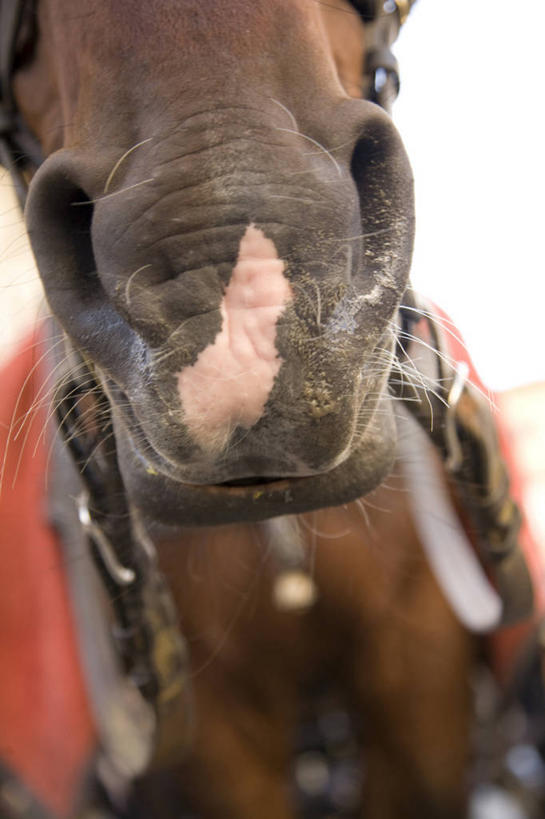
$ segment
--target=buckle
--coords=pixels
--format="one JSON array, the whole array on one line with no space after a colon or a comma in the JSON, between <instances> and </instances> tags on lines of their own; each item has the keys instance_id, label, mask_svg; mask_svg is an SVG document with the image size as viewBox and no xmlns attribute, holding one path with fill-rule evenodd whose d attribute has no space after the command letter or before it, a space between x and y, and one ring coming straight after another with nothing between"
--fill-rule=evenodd
<instances>
[{"instance_id":1,"label":"buckle","mask_svg":"<svg viewBox=\"0 0 545 819\"><path fill-rule=\"evenodd\" d=\"M407 19L409 15L411 9L411 5L410 0L394 0L397 11L399 16L400 26L403 26Z\"/></svg>"},{"instance_id":2,"label":"buckle","mask_svg":"<svg viewBox=\"0 0 545 819\"><path fill-rule=\"evenodd\" d=\"M117 557L114 547L107 536L100 527L92 518L89 507L89 495L88 491L82 491L76 500L79 521L85 533L93 542L96 547L104 567L111 579L119 586L126 587L132 584L137 577L133 569L123 566Z\"/></svg>"},{"instance_id":3,"label":"buckle","mask_svg":"<svg viewBox=\"0 0 545 819\"><path fill-rule=\"evenodd\" d=\"M456 369L451 388L448 393L444 424L446 454L445 465L448 471L452 473L459 471L462 467L464 456L458 432L457 421L457 408L467 383L469 372L469 365L464 361L458 361L456 364Z\"/></svg>"}]
</instances>

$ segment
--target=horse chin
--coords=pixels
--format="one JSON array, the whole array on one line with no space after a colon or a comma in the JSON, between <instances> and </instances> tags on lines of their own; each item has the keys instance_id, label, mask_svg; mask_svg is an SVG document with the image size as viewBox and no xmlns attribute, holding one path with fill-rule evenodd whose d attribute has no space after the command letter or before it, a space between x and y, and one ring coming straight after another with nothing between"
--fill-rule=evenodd
<instances>
[{"instance_id":1,"label":"horse chin","mask_svg":"<svg viewBox=\"0 0 545 819\"><path fill-rule=\"evenodd\" d=\"M298 514L321 508L342 505L363 496L377 487L389 473L393 464L396 446L396 431L390 400L385 396L373 415L372 421L342 461L322 472L311 474L249 474L212 483L194 483L179 475L183 471L166 462L161 466L144 456L128 433L117 434L120 465L129 497L146 519L156 527L185 527L218 525L243 521L250 522L287 514Z\"/></svg>"}]
</instances>

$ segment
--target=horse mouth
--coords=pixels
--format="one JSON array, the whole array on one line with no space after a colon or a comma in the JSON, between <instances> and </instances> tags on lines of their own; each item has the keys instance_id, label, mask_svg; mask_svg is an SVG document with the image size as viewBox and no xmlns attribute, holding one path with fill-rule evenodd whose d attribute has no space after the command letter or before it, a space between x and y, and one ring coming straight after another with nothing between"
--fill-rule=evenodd
<instances>
[{"instance_id":1,"label":"horse mouth","mask_svg":"<svg viewBox=\"0 0 545 819\"><path fill-rule=\"evenodd\" d=\"M149 517L170 526L212 525L245 521L257 521L283 514L295 514L350 502L375 489L391 470L393 464L396 435L393 411L387 390L382 390L364 424L351 439L351 445L340 448L330 461L319 465L303 461L304 450L295 454L286 446L284 451L273 453L259 446L232 459L182 459L176 450L165 451L150 439L130 403L118 402L119 394L115 396L111 406L121 408L113 414L115 431L123 477L127 490L139 508L146 511Z\"/></svg>"},{"instance_id":2,"label":"horse mouth","mask_svg":"<svg viewBox=\"0 0 545 819\"><path fill-rule=\"evenodd\" d=\"M273 478L255 478L251 477L205 485L184 484L189 490L194 489L204 493L208 492L218 498L236 498L240 499L249 498L256 500L266 495L282 495L298 488L306 482L312 481L316 475L306 476L288 476Z\"/></svg>"},{"instance_id":3,"label":"horse mouth","mask_svg":"<svg viewBox=\"0 0 545 819\"><path fill-rule=\"evenodd\" d=\"M275 484L288 481L292 479L287 477L272 477L248 476L250 477L225 481L214 485L217 487L251 489L265 485Z\"/></svg>"},{"instance_id":4,"label":"horse mouth","mask_svg":"<svg viewBox=\"0 0 545 819\"><path fill-rule=\"evenodd\" d=\"M257 469L230 469L231 474L202 475L202 480L194 480L191 474L183 471L172 462L163 462L159 455L149 459L150 449L144 457L129 436L125 436L119 451L123 476L128 491L136 504L154 525L164 524L170 527L206 526L241 522L254 522L285 514L297 514L321 508L338 506L352 501L375 489L386 477L394 464L396 432L392 416L379 414L381 430L371 429L345 459L326 470L297 473L270 464L270 473Z\"/></svg>"}]
</instances>

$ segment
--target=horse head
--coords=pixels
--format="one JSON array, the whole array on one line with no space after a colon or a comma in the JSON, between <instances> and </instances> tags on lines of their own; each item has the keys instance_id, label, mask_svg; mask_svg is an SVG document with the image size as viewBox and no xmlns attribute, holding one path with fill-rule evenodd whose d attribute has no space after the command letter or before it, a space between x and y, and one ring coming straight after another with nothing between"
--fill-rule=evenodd
<instances>
[{"instance_id":1,"label":"horse head","mask_svg":"<svg viewBox=\"0 0 545 819\"><path fill-rule=\"evenodd\" d=\"M364 23L346 0L324 4L311 0L237 0L233 2L190 0L102 0L89 6L68 0L39 0L34 32L22 30L14 89L19 110L40 141L46 158L33 179L26 212L30 236L50 307L74 345L95 368L110 404L121 470L131 499L145 514L166 523L210 523L254 519L346 502L373 489L389 471L395 447L395 429L388 385L396 333L396 313L407 283L413 232L412 177L401 141L387 114L372 103L355 98L364 52Z\"/></svg>"}]
</instances>

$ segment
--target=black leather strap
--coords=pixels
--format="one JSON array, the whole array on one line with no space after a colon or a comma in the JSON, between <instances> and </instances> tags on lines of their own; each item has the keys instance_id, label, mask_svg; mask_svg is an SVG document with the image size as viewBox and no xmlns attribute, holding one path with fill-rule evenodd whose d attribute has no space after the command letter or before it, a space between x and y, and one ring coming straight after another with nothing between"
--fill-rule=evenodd
<instances>
[{"instance_id":1,"label":"black leather strap","mask_svg":"<svg viewBox=\"0 0 545 819\"><path fill-rule=\"evenodd\" d=\"M510 492L509 475L501 453L494 419L487 401L465 377L463 369L453 367L449 360L445 331L430 306L421 301L419 306L404 305L405 322L412 312L423 325L423 346L413 334L413 328L400 331L398 344L399 370L394 369L391 384L392 391L403 401L439 451L454 493L469 524L483 562L492 575L504 604L503 625L519 622L531 616L533 609L533 590L526 561L520 545L521 513ZM412 377L402 378L404 361L412 368Z\"/></svg>"},{"instance_id":2,"label":"black leather strap","mask_svg":"<svg viewBox=\"0 0 545 819\"><path fill-rule=\"evenodd\" d=\"M107 397L94 378L93 368L66 341L66 349L55 348L58 359L52 365L61 382L55 400L59 430L77 471L82 491L76 499L81 530L110 603L115 619L113 637L127 678L154 709L156 719L155 756L164 756L166 743L170 742L166 728L174 714L186 727L185 736L177 736L176 754L182 759L191 738L192 707L187 646L179 628L178 617L168 586L159 568L155 548L142 524L137 510L130 506L119 469ZM100 421L100 428L91 433L86 424L90 409L83 409L82 399L86 396L95 403L94 414ZM56 338L58 331L52 327L52 335Z\"/></svg>"},{"instance_id":3,"label":"black leather strap","mask_svg":"<svg viewBox=\"0 0 545 819\"><path fill-rule=\"evenodd\" d=\"M11 81L17 38L21 22L26 0L0 0L0 99L7 110L14 110L11 86Z\"/></svg>"},{"instance_id":4,"label":"black leather strap","mask_svg":"<svg viewBox=\"0 0 545 819\"><path fill-rule=\"evenodd\" d=\"M52 815L34 796L16 775L4 764L0 761L0 818L5 819L55 819Z\"/></svg>"},{"instance_id":5,"label":"black leather strap","mask_svg":"<svg viewBox=\"0 0 545 819\"><path fill-rule=\"evenodd\" d=\"M17 41L24 13L32 9L33 0L0 0L0 162L10 174L13 180L17 196L22 208L25 202L27 191L27 181L23 172L29 164L36 167L41 163L43 156L38 141L23 122L17 110L12 89L12 79L16 56Z\"/></svg>"}]
</instances>

